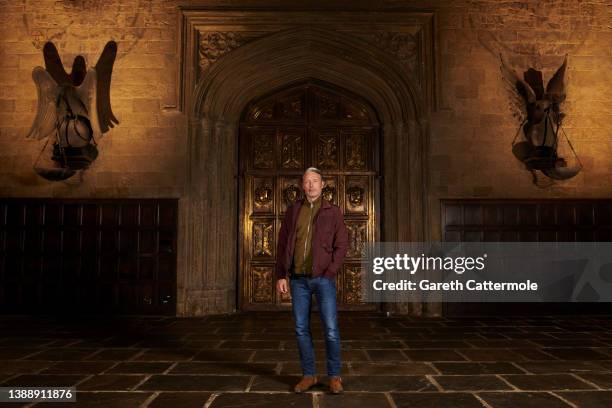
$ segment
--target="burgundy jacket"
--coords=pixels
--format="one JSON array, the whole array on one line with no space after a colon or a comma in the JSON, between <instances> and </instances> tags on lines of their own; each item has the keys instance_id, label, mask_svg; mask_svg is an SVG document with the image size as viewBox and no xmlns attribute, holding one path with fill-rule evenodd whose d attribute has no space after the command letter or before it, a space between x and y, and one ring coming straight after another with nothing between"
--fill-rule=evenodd
<instances>
[{"instance_id":1,"label":"burgundy jacket","mask_svg":"<svg viewBox=\"0 0 612 408\"><path fill-rule=\"evenodd\" d=\"M312 277L323 276L330 279L334 278L341 266L347 251L348 243L348 234L340 208L321 198L321 206L314 219L314 235L312 239ZM295 203L287 209L279 234L276 257L276 271L277 279L287 278L294 267L293 261L296 237L296 227L300 209L306 197Z\"/></svg>"}]
</instances>

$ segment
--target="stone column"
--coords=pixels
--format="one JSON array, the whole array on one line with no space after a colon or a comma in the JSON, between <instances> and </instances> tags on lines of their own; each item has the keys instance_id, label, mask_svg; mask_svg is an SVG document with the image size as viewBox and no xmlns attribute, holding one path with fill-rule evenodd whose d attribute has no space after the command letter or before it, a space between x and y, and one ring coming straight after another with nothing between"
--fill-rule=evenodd
<instances>
[{"instance_id":1,"label":"stone column","mask_svg":"<svg viewBox=\"0 0 612 408\"><path fill-rule=\"evenodd\" d=\"M179 280L183 296L179 313L182 317L234 312L236 305L236 256L237 228L236 219L237 197L236 161L237 125L219 120L210 120L204 119L197 123L193 122L190 128L189 145L188 182L190 186L185 204L180 208L186 213L181 218L184 222L182 272L184 276Z\"/></svg>"},{"instance_id":2,"label":"stone column","mask_svg":"<svg viewBox=\"0 0 612 408\"><path fill-rule=\"evenodd\" d=\"M391 242L425 241L424 222L422 172L423 159L421 156L422 146L419 145L417 134L419 128L415 122L397 123L390 126L385 125L384 142L384 215L384 241ZM384 311L399 314L423 315L423 303L416 296L411 302L389 302L384 305Z\"/></svg>"}]
</instances>

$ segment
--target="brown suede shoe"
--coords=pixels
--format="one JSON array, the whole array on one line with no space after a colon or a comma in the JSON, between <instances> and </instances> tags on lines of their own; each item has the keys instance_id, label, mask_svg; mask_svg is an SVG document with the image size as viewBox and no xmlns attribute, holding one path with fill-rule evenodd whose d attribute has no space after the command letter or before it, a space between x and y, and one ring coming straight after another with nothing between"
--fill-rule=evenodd
<instances>
[{"instance_id":1,"label":"brown suede shoe","mask_svg":"<svg viewBox=\"0 0 612 408\"><path fill-rule=\"evenodd\" d=\"M294 391L297 393L301 393L306 391L308 390L317 383L317 380L315 376L304 376L298 384L294 387Z\"/></svg>"},{"instance_id":2,"label":"brown suede shoe","mask_svg":"<svg viewBox=\"0 0 612 408\"><path fill-rule=\"evenodd\" d=\"M339 394L343 392L342 380L340 376L335 376L331 378L329 385L329 389L332 394Z\"/></svg>"}]
</instances>

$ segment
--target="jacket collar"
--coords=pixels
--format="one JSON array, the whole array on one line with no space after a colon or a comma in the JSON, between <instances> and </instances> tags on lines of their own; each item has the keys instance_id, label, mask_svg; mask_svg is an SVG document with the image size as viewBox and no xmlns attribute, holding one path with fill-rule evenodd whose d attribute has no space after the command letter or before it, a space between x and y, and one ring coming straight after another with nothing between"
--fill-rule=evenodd
<instances>
[{"instance_id":1,"label":"jacket collar","mask_svg":"<svg viewBox=\"0 0 612 408\"><path fill-rule=\"evenodd\" d=\"M321 203L320 208L330 208L332 205L326 200L322 197L321 198ZM300 208L303 203L307 200L306 197L304 197L299 200L295 203L299 203L300 205L296 207Z\"/></svg>"}]
</instances>

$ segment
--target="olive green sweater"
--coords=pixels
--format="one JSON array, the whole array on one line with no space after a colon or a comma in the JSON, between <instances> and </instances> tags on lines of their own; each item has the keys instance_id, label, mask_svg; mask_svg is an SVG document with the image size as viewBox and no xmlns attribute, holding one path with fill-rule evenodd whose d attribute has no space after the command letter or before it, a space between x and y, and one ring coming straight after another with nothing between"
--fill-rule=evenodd
<instances>
[{"instance_id":1,"label":"olive green sweater","mask_svg":"<svg viewBox=\"0 0 612 408\"><path fill-rule=\"evenodd\" d=\"M312 238L314 235L314 221L321 204L321 196L319 196L312 204L306 199L303 203L299 213L296 229L296 239L294 256L295 274L312 275Z\"/></svg>"}]
</instances>

